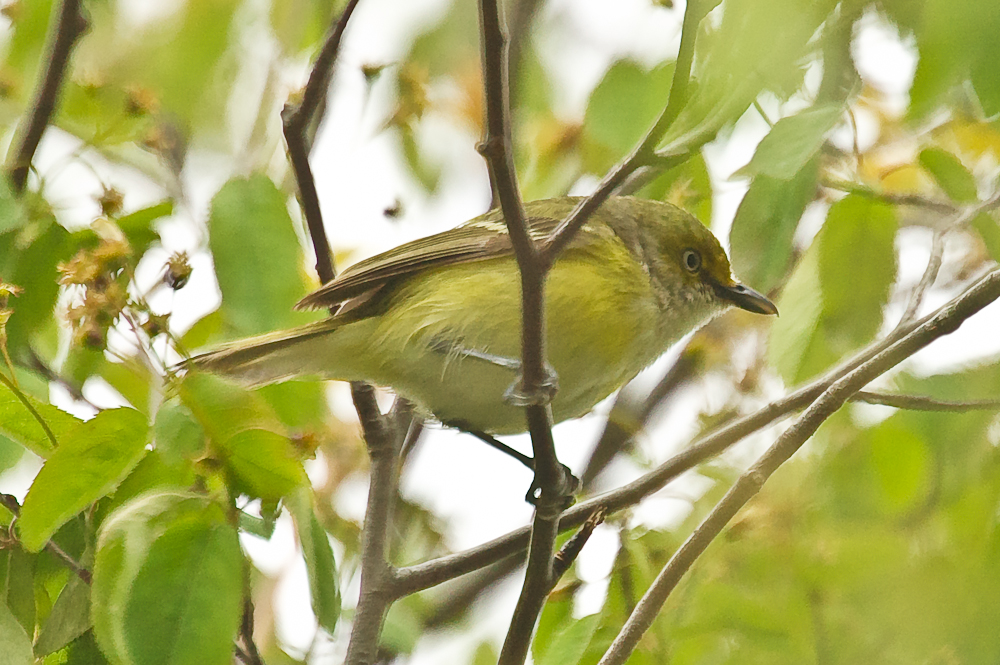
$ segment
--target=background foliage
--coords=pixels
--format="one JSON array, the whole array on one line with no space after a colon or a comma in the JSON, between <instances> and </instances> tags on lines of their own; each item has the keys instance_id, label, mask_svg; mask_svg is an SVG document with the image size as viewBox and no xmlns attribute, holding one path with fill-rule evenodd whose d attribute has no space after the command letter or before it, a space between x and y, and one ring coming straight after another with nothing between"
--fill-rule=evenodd
<instances>
[{"instance_id":1,"label":"background foliage","mask_svg":"<svg viewBox=\"0 0 1000 665\"><path fill-rule=\"evenodd\" d=\"M91 24L72 58L61 101L23 196L0 182L0 335L5 357L0 407L0 482L26 485L15 526L0 542L0 651L9 663L230 663L247 597L256 607L255 639L267 663L333 662L342 657L356 586L360 521L344 502L367 469L356 421L320 383L290 383L248 393L206 376L177 382L169 370L185 351L306 321L290 306L316 284L280 136L279 112L341 3L330 0L172 2L141 11L137 2L86 1ZM746 186L728 235L736 274L775 297L782 314L773 324L733 312L696 335L683 354L699 368L654 409L653 423L679 424L677 410L698 409L693 435L819 374L897 323L932 247L946 241L943 268L926 301L937 304L1000 258L1000 229L989 211L964 220L962 207L996 195L1000 158L1000 5L992 0L723 0L699 26L692 93L661 147L686 159L642 185L640 195L671 201L724 230L730 221L715 205L721 189ZM995 409L948 413L851 406L836 414L695 565L629 663L983 663L1000 661L1000 422ZM336 198L351 179L321 188L335 246L398 226L418 235L461 221L460 217L417 228L410 220L445 207L481 133L482 109L475 4L457 0L430 6L406 25L392 60L340 63L330 133L376 143L401 180L397 198L368 204L369 218L345 223ZM575 72L551 52L573 33L570 4L521 1L508 7L509 16L541 4L531 32L515 33L514 135L523 194L531 199L585 191L632 148L664 106L675 63L623 57L610 63L576 107L560 92ZM604 581L571 570L546 604L532 648L534 663L596 663L657 571L748 461L743 449L704 465L681 480L686 505L676 519L617 514L601 530L617 542ZM483 629L497 576L405 598L393 606L382 640L384 660L403 662L443 635L462 645L450 662L495 662L495 636ZM54 4L48 0L20 0L3 5L0 125L8 140L30 106ZM257 540L293 537L274 525L290 514L308 578L308 599L319 628L311 648L290 644L275 630L276 582L247 556ZM958 401L1000 397L996 346L970 344L958 364L940 360L906 366L882 383L892 391ZM457 526L405 493L391 534L392 562L403 565L445 554L461 539ZM887 91L862 59L860 41L874 30L918 58L912 84L902 70ZM606 489L663 459L656 438L679 439L661 426L589 487ZM712 160L755 133L763 138L745 167L720 176ZM613 426L636 420L644 385L627 388L611 413ZM398 4L374 1L354 18L372 36ZM527 480L511 472L499 501L513 510ZM643 16L681 18L681 8L666 2L642 5ZM361 96L359 118L336 110L337 93ZM478 210L488 201L488 181L476 165ZM94 572L91 586L69 569L68 560ZM362 169L353 178L380 179L377 169ZM2 524L15 521L8 501Z\"/></svg>"}]
</instances>

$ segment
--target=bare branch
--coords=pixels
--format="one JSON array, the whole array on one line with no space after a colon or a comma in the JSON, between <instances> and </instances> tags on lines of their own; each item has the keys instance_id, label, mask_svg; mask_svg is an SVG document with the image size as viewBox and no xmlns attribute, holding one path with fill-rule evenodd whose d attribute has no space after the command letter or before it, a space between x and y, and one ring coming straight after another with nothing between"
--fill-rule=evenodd
<instances>
[{"instance_id":1,"label":"bare branch","mask_svg":"<svg viewBox=\"0 0 1000 665\"><path fill-rule=\"evenodd\" d=\"M682 473L719 454L745 437L766 427L809 405L836 381L877 355L914 330L918 324L912 323L897 328L886 338L873 343L819 378L753 413L721 425L660 466L628 484L579 503L562 514L559 524L560 531L577 527L597 508L603 506L611 514L634 505L663 487ZM398 570L398 592L403 595L428 588L486 566L524 550L528 541L529 529L521 528L474 548Z\"/></svg>"},{"instance_id":2,"label":"bare branch","mask_svg":"<svg viewBox=\"0 0 1000 665\"><path fill-rule=\"evenodd\" d=\"M40 78L31 103L27 120L20 125L12 144L18 146L13 152L13 157L7 166L14 193L21 194L26 186L29 169L42 136L51 119L57 105L73 46L88 27L88 22L81 9L82 0L63 0L52 26L49 44L43 57L43 65L40 69Z\"/></svg>"},{"instance_id":3,"label":"bare branch","mask_svg":"<svg viewBox=\"0 0 1000 665\"><path fill-rule=\"evenodd\" d=\"M591 514L580 528L560 549L555 556L553 567L553 576L552 587L561 578L574 562L595 530L605 519L606 512L602 507L597 509Z\"/></svg>"},{"instance_id":4,"label":"bare branch","mask_svg":"<svg viewBox=\"0 0 1000 665\"><path fill-rule=\"evenodd\" d=\"M967 319L1000 297L1000 269L989 274L885 349L831 384L789 429L785 431L754 465L738 479L713 510L671 558L633 611L623 628L598 665L621 665L627 660L681 578L735 515L762 487L766 480L808 440L825 420L842 406L851 396L869 382L937 339L953 332Z\"/></svg>"},{"instance_id":5,"label":"bare branch","mask_svg":"<svg viewBox=\"0 0 1000 665\"><path fill-rule=\"evenodd\" d=\"M851 397L852 401L888 406L900 409L928 411L959 412L965 412L975 410L1000 410L1000 399L989 399L960 401L944 400L926 396L893 394L867 391L859 391Z\"/></svg>"},{"instance_id":6,"label":"bare branch","mask_svg":"<svg viewBox=\"0 0 1000 665\"><path fill-rule=\"evenodd\" d=\"M594 193L582 200L552 234L542 248L541 255L545 264L551 264L564 249L597 208L640 167L656 162L655 148L678 116L686 103L698 26L704 15L700 0L690 0L686 4L682 27L681 41L667 104L659 117L633 152L604 177Z\"/></svg>"},{"instance_id":7,"label":"bare branch","mask_svg":"<svg viewBox=\"0 0 1000 665\"><path fill-rule=\"evenodd\" d=\"M299 187L301 203L316 256L316 270L321 282L326 283L336 277L321 213L317 191L309 163L311 141L308 136L308 128L317 122L315 116L328 89L345 30L359 0L349 0L339 18L331 27L311 72L300 102L296 105L287 104L282 113L283 129L290 159Z\"/></svg>"}]
</instances>

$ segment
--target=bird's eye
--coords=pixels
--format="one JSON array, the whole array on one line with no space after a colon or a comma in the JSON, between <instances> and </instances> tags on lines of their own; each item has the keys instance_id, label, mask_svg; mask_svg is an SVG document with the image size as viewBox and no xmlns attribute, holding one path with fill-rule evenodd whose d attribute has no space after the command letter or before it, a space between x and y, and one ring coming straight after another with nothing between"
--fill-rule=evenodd
<instances>
[{"instance_id":1,"label":"bird's eye","mask_svg":"<svg viewBox=\"0 0 1000 665\"><path fill-rule=\"evenodd\" d=\"M692 249L688 249L683 253L682 260L683 264L686 269L691 272L696 272L701 267L702 263L701 255L696 251Z\"/></svg>"}]
</instances>

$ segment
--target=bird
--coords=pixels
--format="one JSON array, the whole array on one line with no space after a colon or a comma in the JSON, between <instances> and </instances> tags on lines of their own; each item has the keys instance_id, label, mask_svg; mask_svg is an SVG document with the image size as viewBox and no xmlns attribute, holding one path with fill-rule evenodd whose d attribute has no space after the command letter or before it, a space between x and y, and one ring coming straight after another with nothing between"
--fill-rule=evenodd
<instances>
[{"instance_id":1,"label":"bird","mask_svg":"<svg viewBox=\"0 0 1000 665\"><path fill-rule=\"evenodd\" d=\"M233 342L190 358L186 368L221 375L250 388L298 378L364 381L389 388L444 424L493 436L525 432L526 421L516 388L521 366L521 278L502 211L496 208L453 229L409 242L352 265L295 305L297 309L327 309L328 318L298 327ZM660 357L678 340L732 306L760 314L775 315L778 309L764 295L734 280L726 253L713 233L695 217L671 203L614 195L601 204L555 260L545 280L545 346L548 370L559 386L550 403L553 423L582 416ZM581 198L568 196L525 203L526 225L531 239L543 242L579 203Z\"/></svg>"}]
</instances>

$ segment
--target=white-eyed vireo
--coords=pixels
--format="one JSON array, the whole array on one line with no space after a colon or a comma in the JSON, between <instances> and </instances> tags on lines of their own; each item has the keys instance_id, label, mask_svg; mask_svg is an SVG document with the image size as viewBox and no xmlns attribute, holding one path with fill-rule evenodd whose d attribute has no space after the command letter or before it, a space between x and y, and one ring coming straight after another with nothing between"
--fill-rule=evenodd
<instances>
[{"instance_id":1,"label":"white-eyed vireo","mask_svg":"<svg viewBox=\"0 0 1000 665\"><path fill-rule=\"evenodd\" d=\"M297 308L334 308L335 314L322 321L237 342L193 358L191 365L254 386L305 376L342 380L362 380L389 387L418 404L442 422L485 433L502 434L525 431L525 413L503 397L519 376L521 295L518 269L500 210L494 210L451 230L408 243L356 264L297 304ZM760 314L777 314L776 308L765 296L734 281L727 257L715 236L695 218L675 205L629 197L611 197L592 216L555 263L546 281L547 358L558 378L559 389L551 404L555 422L582 415L659 357L672 343L732 305ZM525 205L531 235L538 240L550 234L580 200L574 196L532 202Z\"/></svg>"}]
</instances>

